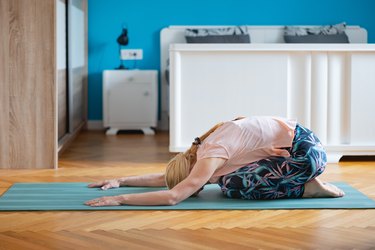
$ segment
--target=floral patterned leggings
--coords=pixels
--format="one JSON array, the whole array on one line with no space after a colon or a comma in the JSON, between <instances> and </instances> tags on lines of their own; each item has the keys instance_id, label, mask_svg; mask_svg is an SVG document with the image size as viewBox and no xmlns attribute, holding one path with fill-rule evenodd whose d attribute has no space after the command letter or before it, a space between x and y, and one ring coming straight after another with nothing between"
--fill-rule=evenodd
<instances>
[{"instance_id":1,"label":"floral patterned leggings","mask_svg":"<svg viewBox=\"0 0 375 250\"><path fill-rule=\"evenodd\" d=\"M319 175L324 171L326 164L326 154L318 138L309 129L297 124L295 131L295 136L291 148L287 148L291 157L271 157L257 161L245 166L230 174L220 177L219 184L224 195L230 198L237 198L253 200L258 200L288 198L301 198L304 192L304 184Z\"/></svg>"}]
</instances>

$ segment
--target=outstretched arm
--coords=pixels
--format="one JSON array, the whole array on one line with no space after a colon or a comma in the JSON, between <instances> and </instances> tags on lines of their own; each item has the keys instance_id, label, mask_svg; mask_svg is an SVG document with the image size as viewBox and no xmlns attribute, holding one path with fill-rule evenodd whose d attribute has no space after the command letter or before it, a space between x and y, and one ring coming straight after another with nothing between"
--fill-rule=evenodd
<instances>
[{"instance_id":1,"label":"outstretched arm","mask_svg":"<svg viewBox=\"0 0 375 250\"><path fill-rule=\"evenodd\" d=\"M123 177L119 179L120 185L121 186L142 186L161 187L166 186L164 173L158 173L154 174L149 174L137 176L133 176Z\"/></svg>"},{"instance_id":2,"label":"outstretched arm","mask_svg":"<svg viewBox=\"0 0 375 250\"><path fill-rule=\"evenodd\" d=\"M116 188L122 186L146 186L159 187L166 186L165 184L164 173L158 173L156 174L150 174L138 176L129 176L116 179L107 180L101 181L94 183L88 185L88 187L92 188L94 187L98 187L104 190L106 190L110 188Z\"/></svg>"},{"instance_id":3,"label":"outstretched arm","mask_svg":"<svg viewBox=\"0 0 375 250\"><path fill-rule=\"evenodd\" d=\"M103 206L126 205L174 205L189 197L206 184L218 167L222 166L225 160L220 158L210 158L197 161L189 176L187 178L170 190L164 190L160 191L136 194L128 194L124 195L103 197L86 202L85 205L96 206Z\"/></svg>"}]
</instances>

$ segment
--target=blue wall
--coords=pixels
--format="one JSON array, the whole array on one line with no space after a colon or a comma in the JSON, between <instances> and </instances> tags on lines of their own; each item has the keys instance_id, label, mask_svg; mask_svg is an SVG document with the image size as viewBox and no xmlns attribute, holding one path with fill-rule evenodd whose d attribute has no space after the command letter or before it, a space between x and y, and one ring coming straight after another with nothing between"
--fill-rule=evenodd
<instances>
[{"instance_id":1,"label":"blue wall","mask_svg":"<svg viewBox=\"0 0 375 250\"><path fill-rule=\"evenodd\" d=\"M369 0L234 0L230 1L218 0L191 0L187 1L169 0L88 0L88 21L89 59L88 120L102 120L102 83L101 74L104 69L115 69L119 65L118 46L115 40L121 31L122 24L126 23L129 30L129 45L125 48L143 48L143 60L137 61L136 67L142 69L160 69L160 48L159 33L162 28L171 25L297 25L322 25L339 23L344 21L349 25L359 25L367 29L370 43L375 43L375 0ZM134 62L127 62L125 66L132 67Z\"/></svg>"}]
</instances>

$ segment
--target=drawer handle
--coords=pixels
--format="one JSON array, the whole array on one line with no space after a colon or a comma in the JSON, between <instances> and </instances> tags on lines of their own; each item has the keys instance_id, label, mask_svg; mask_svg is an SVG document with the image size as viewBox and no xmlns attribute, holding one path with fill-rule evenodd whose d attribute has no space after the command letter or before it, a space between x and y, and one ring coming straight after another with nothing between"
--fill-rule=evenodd
<instances>
[{"instance_id":1,"label":"drawer handle","mask_svg":"<svg viewBox=\"0 0 375 250\"><path fill-rule=\"evenodd\" d=\"M145 93L144 91L144 96L149 96L150 94L147 90Z\"/></svg>"}]
</instances>

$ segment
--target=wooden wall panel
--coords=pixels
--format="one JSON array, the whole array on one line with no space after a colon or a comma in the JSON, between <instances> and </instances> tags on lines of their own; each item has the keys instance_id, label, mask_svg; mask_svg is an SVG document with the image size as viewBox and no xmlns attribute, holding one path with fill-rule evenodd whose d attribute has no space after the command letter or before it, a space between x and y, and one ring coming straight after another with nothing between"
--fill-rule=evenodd
<instances>
[{"instance_id":1,"label":"wooden wall panel","mask_svg":"<svg viewBox=\"0 0 375 250\"><path fill-rule=\"evenodd\" d=\"M0 69L1 99L1 108L0 131L1 153L0 168L55 168L57 159L57 135L56 112L57 107L56 100L56 85L55 24L55 0L0 0L0 10L2 42L0 45L1 57Z\"/></svg>"},{"instance_id":2,"label":"wooden wall panel","mask_svg":"<svg viewBox=\"0 0 375 250\"><path fill-rule=\"evenodd\" d=\"M0 45L0 168L7 167L9 160L9 115L9 80L8 67L7 63L9 60L9 26L8 3L2 0L0 2L0 34L2 34L2 37Z\"/></svg>"}]
</instances>

